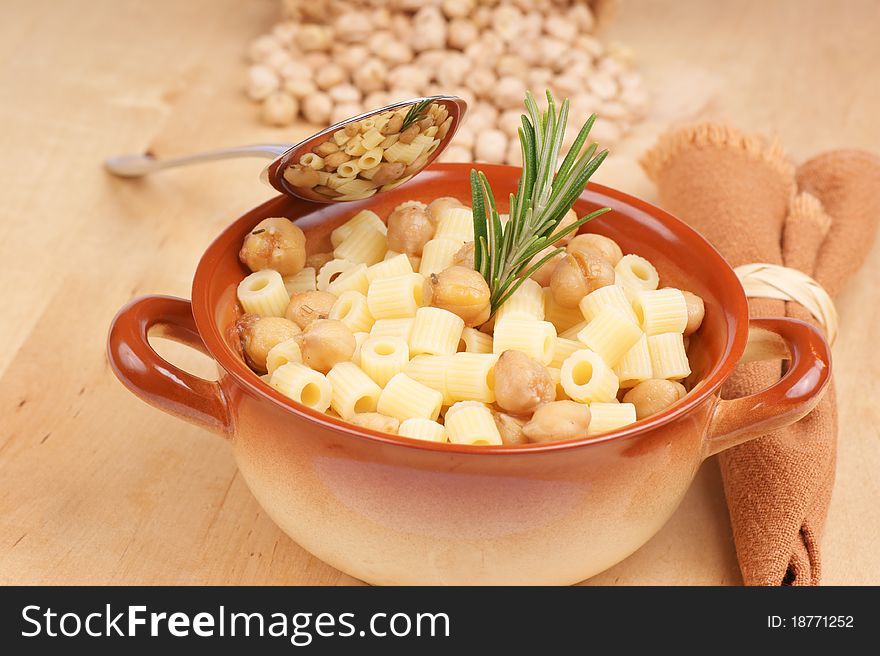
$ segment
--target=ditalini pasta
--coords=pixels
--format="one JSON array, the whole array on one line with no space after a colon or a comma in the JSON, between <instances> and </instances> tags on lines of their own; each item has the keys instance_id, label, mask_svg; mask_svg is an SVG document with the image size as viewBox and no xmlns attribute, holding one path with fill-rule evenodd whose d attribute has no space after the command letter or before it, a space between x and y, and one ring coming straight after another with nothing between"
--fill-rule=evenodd
<instances>
[{"instance_id":1,"label":"ditalini pasta","mask_svg":"<svg viewBox=\"0 0 880 656\"><path fill-rule=\"evenodd\" d=\"M320 373L302 364L294 362L289 362L276 369L270 378L270 385L281 393L297 402L324 413L330 406L332 395L332 388L326 377Z\"/></svg>"},{"instance_id":2,"label":"ditalini pasta","mask_svg":"<svg viewBox=\"0 0 880 656\"><path fill-rule=\"evenodd\" d=\"M597 402L590 404L591 417L587 432L590 436L615 430L636 422L636 413L635 406L631 403L607 403Z\"/></svg>"},{"instance_id":3,"label":"ditalini pasta","mask_svg":"<svg viewBox=\"0 0 880 656\"><path fill-rule=\"evenodd\" d=\"M470 405L456 409L457 404L451 407L445 418L447 435L452 443L459 444L484 445L502 445L501 437L491 412L488 407L479 405Z\"/></svg>"},{"instance_id":4,"label":"ditalini pasta","mask_svg":"<svg viewBox=\"0 0 880 656\"><path fill-rule=\"evenodd\" d=\"M560 373L560 383L568 397L576 401L588 403L597 402L606 402L615 399L619 388L618 379L612 370L604 361L600 355L588 349L583 349L572 354L563 362Z\"/></svg>"},{"instance_id":5,"label":"ditalini pasta","mask_svg":"<svg viewBox=\"0 0 880 656\"><path fill-rule=\"evenodd\" d=\"M327 374L326 377L332 387L331 408L344 419L348 419L356 413L375 412L382 388L353 362L340 362L333 366Z\"/></svg>"},{"instance_id":6,"label":"ditalini pasta","mask_svg":"<svg viewBox=\"0 0 880 656\"><path fill-rule=\"evenodd\" d=\"M666 333L658 335L649 335L647 339L648 349L650 354L653 378L657 378L673 380L679 380L687 377L691 372L681 333Z\"/></svg>"},{"instance_id":7,"label":"ditalini pasta","mask_svg":"<svg viewBox=\"0 0 880 656\"><path fill-rule=\"evenodd\" d=\"M418 308L422 306L423 300L424 279L420 274L412 273L393 277L374 280L369 287L367 295L368 304L371 314L377 319L384 319L414 317Z\"/></svg>"},{"instance_id":8,"label":"ditalini pasta","mask_svg":"<svg viewBox=\"0 0 880 656\"><path fill-rule=\"evenodd\" d=\"M416 312L415 317L409 337L409 351L412 356L423 354L442 355L450 355L456 352L457 348L464 326L463 320L453 313L443 309L431 307L421 307Z\"/></svg>"},{"instance_id":9,"label":"ditalini pasta","mask_svg":"<svg viewBox=\"0 0 880 656\"><path fill-rule=\"evenodd\" d=\"M237 295L243 314L235 321L245 359L265 383L297 403L359 425L427 442L489 447L555 439L542 425L550 417L580 417L579 435L592 436L618 430L679 402L693 383L684 334L698 330L704 314L701 299L676 288L660 287L660 275L649 261L634 253L622 255L619 246L605 237L571 241L567 254L550 261L541 275L526 279L500 306L495 299L475 303L472 293L484 280L469 260L474 233L472 211L458 200L443 197L429 204L409 200L395 207L388 224L372 210L360 210L330 233L331 248L324 242L285 260L285 250L295 241L296 225L284 218L267 218L247 235L239 257L252 272L239 283ZM371 117L352 135L340 131L299 164L328 197L343 199L390 188L407 179L409 165L420 166L437 142L437 125L422 128L419 136L408 142L383 131L390 120L400 121L406 112ZM581 269L578 249L590 249L590 262L607 257L591 271ZM559 439L572 437L570 426L559 426ZM321 308L309 317L304 306ZM385 174L394 166L394 180Z\"/></svg>"},{"instance_id":10,"label":"ditalini pasta","mask_svg":"<svg viewBox=\"0 0 880 656\"><path fill-rule=\"evenodd\" d=\"M446 430L444 425L430 419L419 417L414 417L404 420L400 425L398 434L402 436L433 442L442 443L446 441Z\"/></svg>"},{"instance_id":11,"label":"ditalini pasta","mask_svg":"<svg viewBox=\"0 0 880 656\"><path fill-rule=\"evenodd\" d=\"M526 279L519 287L498 309L495 316L496 323L509 319L521 319L535 321L543 321L545 317L543 290L538 283L530 279Z\"/></svg>"},{"instance_id":12,"label":"ditalini pasta","mask_svg":"<svg viewBox=\"0 0 880 656\"><path fill-rule=\"evenodd\" d=\"M404 370L409 360L409 352L407 342L402 337L370 337L364 341L360 348L360 368L379 385L383 386L394 376Z\"/></svg>"},{"instance_id":13,"label":"ditalini pasta","mask_svg":"<svg viewBox=\"0 0 880 656\"><path fill-rule=\"evenodd\" d=\"M277 344L269 350L266 360L268 376L271 376L276 369L290 362L302 363L302 354L297 338L291 338Z\"/></svg>"},{"instance_id":14,"label":"ditalini pasta","mask_svg":"<svg viewBox=\"0 0 880 656\"><path fill-rule=\"evenodd\" d=\"M626 315L613 307L606 307L578 333L578 340L592 350L600 355L609 367L614 367L628 350L637 343L643 333L636 324Z\"/></svg>"},{"instance_id":15,"label":"ditalini pasta","mask_svg":"<svg viewBox=\"0 0 880 656\"><path fill-rule=\"evenodd\" d=\"M509 349L521 351L545 365L551 363L556 337L556 330L552 323L544 321L535 321L520 319L509 319L496 323L493 339L493 353L500 354Z\"/></svg>"},{"instance_id":16,"label":"ditalini pasta","mask_svg":"<svg viewBox=\"0 0 880 656\"><path fill-rule=\"evenodd\" d=\"M238 286L237 295L239 301L246 312L264 317L283 317L290 299L281 276L276 270L266 269L253 273L246 277Z\"/></svg>"},{"instance_id":17,"label":"ditalini pasta","mask_svg":"<svg viewBox=\"0 0 880 656\"><path fill-rule=\"evenodd\" d=\"M688 314L686 301L683 293L679 289L667 288L656 290L647 290L638 292L633 301L633 308L644 332L648 335L656 335L664 333L683 333L687 325Z\"/></svg>"},{"instance_id":18,"label":"ditalini pasta","mask_svg":"<svg viewBox=\"0 0 880 656\"><path fill-rule=\"evenodd\" d=\"M377 408L378 412L402 421L412 418L418 417L436 420L440 412L443 398L441 393L422 384L403 373L398 373L387 382L379 397Z\"/></svg>"},{"instance_id":19,"label":"ditalini pasta","mask_svg":"<svg viewBox=\"0 0 880 656\"><path fill-rule=\"evenodd\" d=\"M342 292L339 296L329 312L328 318L342 321L353 333L362 332L368 332L372 327L374 320L369 310L366 297L362 292L353 290Z\"/></svg>"},{"instance_id":20,"label":"ditalini pasta","mask_svg":"<svg viewBox=\"0 0 880 656\"><path fill-rule=\"evenodd\" d=\"M653 377L652 370L651 356L648 347L647 335L642 334L638 341L623 355L614 370L618 378L620 388L630 388Z\"/></svg>"}]
</instances>

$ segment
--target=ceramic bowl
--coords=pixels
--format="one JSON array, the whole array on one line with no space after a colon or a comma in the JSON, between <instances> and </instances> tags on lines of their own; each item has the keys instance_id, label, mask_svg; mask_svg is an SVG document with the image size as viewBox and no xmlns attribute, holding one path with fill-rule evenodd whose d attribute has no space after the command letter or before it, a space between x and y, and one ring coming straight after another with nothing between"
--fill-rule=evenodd
<instances>
[{"instance_id":1,"label":"ceramic bowl","mask_svg":"<svg viewBox=\"0 0 880 656\"><path fill-rule=\"evenodd\" d=\"M312 251L328 250L330 230L364 207L385 216L401 201L450 195L469 200L468 164L434 165L403 187L361 202L319 206L282 196L269 201L238 218L206 250L195 273L191 301L161 296L138 298L119 311L108 336L108 353L115 374L136 395L165 411L213 430L231 443L240 472L262 507L291 538L322 560L355 577L374 584L568 584L581 581L621 561L651 538L675 511L704 458L800 419L816 405L831 373L829 349L821 335L807 323L785 318L749 319L746 297L731 267L697 232L662 210L613 189L592 183L575 205L580 215L603 205L613 209L584 228L616 239L625 252L645 256L658 268L663 284L689 289L704 298L707 316L689 346L695 386L683 400L661 413L609 434L516 447L489 447L429 443L363 429L301 406L272 389L247 367L231 327L239 314L235 287L248 272L236 257L244 236L264 217L288 216L306 231ZM755 395L733 400L720 400L719 390L743 356L751 333L754 343L780 345L791 362L780 381ZM194 376L159 357L147 341L150 333L170 337L205 352L218 363L219 379L211 382ZM519 168L481 165L500 200L515 190Z\"/></svg>"}]
</instances>

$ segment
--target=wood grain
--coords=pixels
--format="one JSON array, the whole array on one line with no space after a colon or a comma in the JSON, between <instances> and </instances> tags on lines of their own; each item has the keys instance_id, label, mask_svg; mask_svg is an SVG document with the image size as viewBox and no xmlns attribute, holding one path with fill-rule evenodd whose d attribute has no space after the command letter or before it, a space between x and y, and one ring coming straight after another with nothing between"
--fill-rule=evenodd
<instances>
[{"instance_id":1,"label":"wood grain","mask_svg":"<svg viewBox=\"0 0 880 656\"><path fill-rule=\"evenodd\" d=\"M0 125L4 126L4 155L0 161L0 268L5 301L0 321L0 583L222 583L351 584L357 582L307 554L274 526L254 501L237 472L227 443L152 409L126 392L110 373L103 352L107 327L115 311L131 297L156 291L186 297L197 260L214 235L239 214L272 194L255 179L261 163L240 161L169 172L136 182L111 179L99 166L105 155L148 149L160 155L249 142L294 140L309 133L308 125L282 131L260 127L240 90L246 43L270 25L277 7L275 0L239 4L233 0L38 2L0 2ZM836 146L859 146L880 151L880 91L872 72L880 52L873 30L880 19L876 2L850 0L830 14L820 2L623 1L607 36L635 50L652 93L651 115L608 160L598 179L651 200L654 193L635 160L665 126L700 118L727 118L741 127L778 135L796 159ZM824 542L826 583L880 583L880 540L878 406L880 356L867 331L879 321L876 278L880 272L880 248L875 247L865 267L840 298L841 334L835 353L841 420L838 478ZM648 545L589 583L739 583L717 464L705 463L678 513ZM213 364L179 346L156 343L163 354L198 374L211 375Z\"/></svg>"}]
</instances>

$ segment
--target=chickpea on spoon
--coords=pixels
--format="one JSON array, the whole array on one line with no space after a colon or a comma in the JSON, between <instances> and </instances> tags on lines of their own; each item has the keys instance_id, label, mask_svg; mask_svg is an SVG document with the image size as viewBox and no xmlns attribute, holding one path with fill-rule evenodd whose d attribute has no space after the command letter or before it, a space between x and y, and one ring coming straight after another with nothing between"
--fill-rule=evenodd
<instances>
[{"instance_id":1,"label":"chickpea on spoon","mask_svg":"<svg viewBox=\"0 0 880 656\"><path fill-rule=\"evenodd\" d=\"M177 158L158 159L149 154L121 155L104 160L107 171L121 177L140 177L163 169L216 160L243 157L266 157L274 160L262 171L261 178L280 192L309 201L324 203L360 200L399 186L430 164L451 141L466 111L466 102L454 96L432 96L397 103L341 121L297 144L260 144L221 149Z\"/></svg>"}]
</instances>

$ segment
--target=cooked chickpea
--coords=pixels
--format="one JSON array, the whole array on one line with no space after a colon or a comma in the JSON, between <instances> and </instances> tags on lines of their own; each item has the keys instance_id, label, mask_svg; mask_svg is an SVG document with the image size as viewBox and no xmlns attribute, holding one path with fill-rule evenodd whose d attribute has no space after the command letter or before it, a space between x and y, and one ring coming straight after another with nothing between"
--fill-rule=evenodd
<instances>
[{"instance_id":1,"label":"cooked chickpea","mask_svg":"<svg viewBox=\"0 0 880 656\"><path fill-rule=\"evenodd\" d=\"M399 133L403 124L403 116L395 112L380 131L381 134L388 135Z\"/></svg>"},{"instance_id":2,"label":"cooked chickpea","mask_svg":"<svg viewBox=\"0 0 880 656\"><path fill-rule=\"evenodd\" d=\"M405 170L406 166L403 162L385 162L378 165L376 172L372 178L372 182L382 185L393 182L401 178Z\"/></svg>"},{"instance_id":3,"label":"cooked chickpea","mask_svg":"<svg viewBox=\"0 0 880 656\"><path fill-rule=\"evenodd\" d=\"M508 412L515 414L531 414L539 405L555 400L555 385L546 368L541 364L520 351L508 350L502 353L494 367L494 388L497 405Z\"/></svg>"},{"instance_id":4,"label":"cooked chickpea","mask_svg":"<svg viewBox=\"0 0 880 656\"><path fill-rule=\"evenodd\" d=\"M397 434L400 422L396 418L373 412L366 413L358 413L349 418L347 421L357 426L391 434Z\"/></svg>"},{"instance_id":5,"label":"cooked chickpea","mask_svg":"<svg viewBox=\"0 0 880 656\"><path fill-rule=\"evenodd\" d=\"M262 317L252 314L245 314L237 320L236 325L244 353L249 364L261 373L265 373L267 369L266 360L269 350L278 344L300 334L300 329L296 324L286 319L278 317Z\"/></svg>"},{"instance_id":6,"label":"cooked chickpea","mask_svg":"<svg viewBox=\"0 0 880 656\"><path fill-rule=\"evenodd\" d=\"M319 319L307 324L300 336L299 341L304 364L325 374L337 363L351 360L356 347L356 341L350 329L341 321L326 319Z\"/></svg>"},{"instance_id":7,"label":"cooked chickpea","mask_svg":"<svg viewBox=\"0 0 880 656\"><path fill-rule=\"evenodd\" d=\"M306 166L297 164L285 168L283 175L284 179L291 185L295 187L306 188L312 188L319 184L320 181L318 171Z\"/></svg>"},{"instance_id":8,"label":"cooked chickpea","mask_svg":"<svg viewBox=\"0 0 880 656\"><path fill-rule=\"evenodd\" d=\"M613 266L617 264L623 256L620 246L613 240L605 236L593 233L585 233L575 236L568 244L567 250L570 254L576 251L589 251L594 253L606 260Z\"/></svg>"},{"instance_id":9,"label":"cooked chickpea","mask_svg":"<svg viewBox=\"0 0 880 656\"><path fill-rule=\"evenodd\" d=\"M329 156L324 157L324 171L333 171L341 164L350 160L352 157L343 151L338 151L327 155Z\"/></svg>"},{"instance_id":10,"label":"cooked chickpea","mask_svg":"<svg viewBox=\"0 0 880 656\"><path fill-rule=\"evenodd\" d=\"M431 274L425 284L425 298L430 305L452 312L461 318L468 327L478 326L488 320L491 312L490 301L490 290L483 276L474 270L459 266L452 266L437 274Z\"/></svg>"},{"instance_id":11,"label":"cooked chickpea","mask_svg":"<svg viewBox=\"0 0 880 656\"><path fill-rule=\"evenodd\" d=\"M685 396L687 392L682 383L661 379L650 379L640 383L627 392L623 398L623 402L632 403L635 407L637 419L642 419L660 412L664 410Z\"/></svg>"},{"instance_id":12,"label":"cooked chickpea","mask_svg":"<svg viewBox=\"0 0 880 656\"><path fill-rule=\"evenodd\" d=\"M614 283L614 268L608 261L600 257L593 252L576 250L562 258L553 271L550 278L550 288L554 299L560 306L572 308L576 307L581 299L587 294L597 289Z\"/></svg>"},{"instance_id":13,"label":"cooked chickpea","mask_svg":"<svg viewBox=\"0 0 880 656\"><path fill-rule=\"evenodd\" d=\"M698 330L701 325L705 315L705 310L704 303L701 297L688 291L683 291L687 307L688 318L686 327L683 334L689 336Z\"/></svg>"},{"instance_id":14,"label":"cooked chickpea","mask_svg":"<svg viewBox=\"0 0 880 656\"><path fill-rule=\"evenodd\" d=\"M474 269L475 259L475 242L469 241L464 244L455 254L453 257L453 266L460 266L471 269Z\"/></svg>"},{"instance_id":15,"label":"cooked chickpea","mask_svg":"<svg viewBox=\"0 0 880 656\"><path fill-rule=\"evenodd\" d=\"M294 294L291 298L285 313L286 318L304 329L313 322L320 319L326 319L333 305L337 299L335 295L324 291L305 291Z\"/></svg>"},{"instance_id":16,"label":"cooked chickpea","mask_svg":"<svg viewBox=\"0 0 880 656\"><path fill-rule=\"evenodd\" d=\"M524 420L502 412L494 413L495 423L501 437L502 443L509 446L512 445L527 444L528 440L523 432Z\"/></svg>"},{"instance_id":17,"label":"cooked chickpea","mask_svg":"<svg viewBox=\"0 0 880 656\"><path fill-rule=\"evenodd\" d=\"M563 217L558 224L555 232L559 232L576 222L578 218L577 213L571 208ZM554 242L553 245L557 247L563 247L574 239L577 231L573 231L568 233Z\"/></svg>"},{"instance_id":18,"label":"cooked chickpea","mask_svg":"<svg viewBox=\"0 0 880 656\"><path fill-rule=\"evenodd\" d=\"M424 245L434 234L435 228L426 209L418 206L407 205L398 207L388 216L387 225L387 246L389 250L410 255L421 255Z\"/></svg>"},{"instance_id":19,"label":"cooked chickpea","mask_svg":"<svg viewBox=\"0 0 880 656\"><path fill-rule=\"evenodd\" d=\"M419 125L411 125L406 129L401 132L398 141L405 144L410 144L420 132Z\"/></svg>"},{"instance_id":20,"label":"cooked chickpea","mask_svg":"<svg viewBox=\"0 0 880 656\"><path fill-rule=\"evenodd\" d=\"M256 225L245 239L239 254L240 260L253 271L269 268L276 270L283 276L296 274L303 268L306 257L306 240L303 231L289 220L282 217L266 218Z\"/></svg>"},{"instance_id":21,"label":"cooked chickpea","mask_svg":"<svg viewBox=\"0 0 880 656\"><path fill-rule=\"evenodd\" d=\"M439 221L441 214L447 209L465 206L456 198L447 196L434 199L427 207L429 215L435 224Z\"/></svg>"},{"instance_id":22,"label":"cooked chickpea","mask_svg":"<svg viewBox=\"0 0 880 656\"><path fill-rule=\"evenodd\" d=\"M540 406L533 415L530 421L523 426L523 432L531 442L545 442L586 436L591 417L588 405L568 400L550 402Z\"/></svg>"},{"instance_id":23,"label":"cooked chickpea","mask_svg":"<svg viewBox=\"0 0 880 656\"><path fill-rule=\"evenodd\" d=\"M338 145L332 141L328 140L316 146L312 150L312 152L323 158L328 156L339 151L340 149Z\"/></svg>"}]
</instances>

